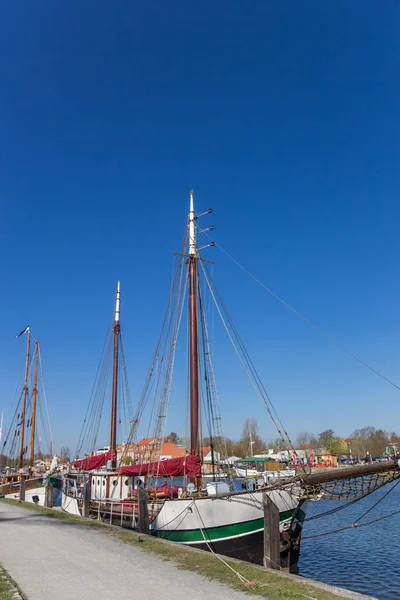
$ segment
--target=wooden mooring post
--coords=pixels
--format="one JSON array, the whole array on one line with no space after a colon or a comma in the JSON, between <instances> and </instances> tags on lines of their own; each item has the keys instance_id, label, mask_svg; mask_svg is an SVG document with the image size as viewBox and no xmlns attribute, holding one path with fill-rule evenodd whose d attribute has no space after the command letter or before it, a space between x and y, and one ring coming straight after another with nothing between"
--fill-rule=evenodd
<instances>
[{"instance_id":1,"label":"wooden mooring post","mask_svg":"<svg viewBox=\"0 0 400 600\"><path fill-rule=\"evenodd\" d=\"M279 510L277 506L265 491L263 494L264 518L264 566L273 569L280 570L280 532L279 525L280 519Z\"/></svg>"},{"instance_id":2,"label":"wooden mooring post","mask_svg":"<svg viewBox=\"0 0 400 600\"><path fill-rule=\"evenodd\" d=\"M148 503L148 497L145 489L138 485L137 488L138 512L139 512L138 519L138 524L137 531L140 533L149 534L149 526Z\"/></svg>"},{"instance_id":3,"label":"wooden mooring post","mask_svg":"<svg viewBox=\"0 0 400 600\"><path fill-rule=\"evenodd\" d=\"M53 506L53 485L49 482L47 482L45 486L45 497L44 506L47 508L52 508Z\"/></svg>"},{"instance_id":4,"label":"wooden mooring post","mask_svg":"<svg viewBox=\"0 0 400 600\"><path fill-rule=\"evenodd\" d=\"M20 487L19 500L20 502L24 502L25 500L25 476L23 475L21 475L20 480Z\"/></svg>"},{"instance_id":5,"label":"wooden mooring post","mask_svg":"<svg viewBox=\"0 0 400 600\"><path fill-rule=\"evenodd\" d=\"M86 518L90 518L90 510L91 488L91 478L89 475L89 478L85 479L84 484L83 495L82 516Z\"/></svg>"}]
</instances>

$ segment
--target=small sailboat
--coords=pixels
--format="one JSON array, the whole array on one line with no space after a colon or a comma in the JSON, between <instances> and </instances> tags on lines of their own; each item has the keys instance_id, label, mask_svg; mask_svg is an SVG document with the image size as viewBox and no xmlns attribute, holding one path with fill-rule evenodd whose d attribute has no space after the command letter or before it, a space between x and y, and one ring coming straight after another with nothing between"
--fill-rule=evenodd
<instances>
[{"instance_id":1,"label":"small sailboat","mask_svg":"<svg viewBox=\"0 0 400 600\"><path fill-rule=\"evenodd\" d=\"M3 475L0 481L0 495L19 500L22 478L24 482L25 501L32 502L43 506L45 499L45 485L48 480L53 485L53 505L57 505L61 498L61 479L58 471L57 457L54 455L47 469L42 466L38 466L35 460L41 452L37 452L38 431L37 414L39 397L38 380L40 353L40 343L38 338L35 343L34 356L30 357L31 331L28 326L20 335L27 335L24 382L22 394L18 402L14 421L11 425L1 447L0 456L0 462L3 466ZM31 398L29 392L29 378L33 364L33 385ZM47 430L47 434L51 434L49 422L47 413L47 423L42 424ZM26 444L29 431L30 435L29 448ZM53 454L53 445L51 440L49 451ZM45 408L47 412L47 403Z\"/></svg>"},{"instance_id":2,"label":"small sailboat","mask_svg":"<svg viewBox=\"0 0 400 600\"><path fill-rule=\"evenodd\" d=\"M263 385L230 317L200 253L197 239L199 215L195 213L194 196L191 190L187 229L181 252L177 253L177 265L161 330L151 364L119 465L116 460L116 424L119 323L119 286L116 295L114 326L114 359L111 410L110 449L106 455L91 455L74 463L76 470L65 477L63 492L63 509L71 513L97 516L133 528L137 526L138 508L137 496L139 487L146 490L151 535L228 556L263 564L264 548L264 502L266 495L278 508L280 539L280 567L292 571L296 571L307 500L321 497L334 499L360 497L400 476L399 466L373 466L366 470L348 470L344 473L307 474L304 469L297 474L279 478L267 476L260 482L256 480L243 482L239 490L232 487L234 482L213 480L203 483L201 477L201 399L207 413L209 433L213 439L223 439L223 434L206 318L206 314L200 274L230 339L251 382L283 439L294 450L286 433L275 417ZM178 334L187 297L188 317L188 342L190 426L190 450L184 457L162 461L160 451L165 431ZM148 400L158 395L152 412L154 420L154 441L151 459L133 464L125 463L126 451L135 440L138 426ZM361 479L369 484L352 485L353 481Z\"/></svg>"}]
</instances>

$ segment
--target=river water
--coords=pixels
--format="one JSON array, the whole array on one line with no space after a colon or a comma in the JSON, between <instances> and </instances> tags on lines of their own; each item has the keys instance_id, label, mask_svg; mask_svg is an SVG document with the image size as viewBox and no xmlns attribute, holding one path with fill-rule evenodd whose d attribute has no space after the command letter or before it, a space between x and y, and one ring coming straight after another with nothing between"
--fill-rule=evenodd
<instances>
[{"instance_id":1,"label":"river water","mask_svg":"<svg viewBox=\"0 0 400 600\"><path fill-rule=\"evenodd\" d=\"M301 575L372 596L381 600L400 600L400 513L365 527L354 528L336 534L310 539L306 537L329 531L339 529L359 520L360 516L382 498L381 502L358 523L368 522L393 512L400 510L400 486L395 483L386 486L360 501L332 515L314 520L306 521L304 526L299 569ZM330 501L308 502L307 518L327 511L344 503ZM383 498L387 491L393 488L387 497Z\"/></svg>"}]
</instances>

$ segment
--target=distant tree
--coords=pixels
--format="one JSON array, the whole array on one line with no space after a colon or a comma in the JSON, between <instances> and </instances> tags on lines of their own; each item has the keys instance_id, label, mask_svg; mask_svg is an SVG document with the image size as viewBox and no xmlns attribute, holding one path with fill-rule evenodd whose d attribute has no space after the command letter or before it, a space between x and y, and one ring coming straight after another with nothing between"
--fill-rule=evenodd
<instances>
[{"instance_id":1,"label":"distant tree","mask_svg":"<svg viewBox=\"0 0 400 600\"><path fill-rule=\"evenodd\" d=\"M350 437L351 439L350 446L351 444L352 456L362 458L371 453L371 439L374 435L376 431L375 427L371 426L367 426L353 431Z\"/></svg>"},{"instance_id":2,"label":"distant tree","mask_svg":"<svg viewBox=\"0 0 400 600\"><path fill-rule=\"evenodd\" d=\"M223 441L222 439L218 445L218 447L222 450L218 450L216 446L217 451L221 451L224 456L225 454L225 448L227 456L231 456L234 455L234 448L236 445L235 441L234 443L230 438L225 438Z\"/></svg>"},{"instance_id":3,"label":"distant tree","mask_svg":"<svg viewBox=\"0 0 400 600\"><path fill-rule=\"evenodd\" d=\"M235 443L232 443L229 454L231 456L235 456L243 458L245 457L245 453L243 453L243 447L241 443L239 442Z\"/></svg>"},{"instance_id":4,"label":"distant tree","mask_svg":"<svg viewBox=\"0 0 400 600\"><path fill-rule=\"evenodd\" d=\"M379 457L385 455L386 448L389 444L390 440L387 432L381 429L378 429L370 436L369 441L369 452L372 457Z\"/></svg>"},{"instance_id":5,"label":"distant tree","mask_svg":"<svg viewBox=\"0 0 400 600\"><path fill-rule=\"evenodd\" d=\"M214 437L206 437L202 439L202 448L207 447L212 445L215 451L219 453L224 457L226 453L228 456L231 454L230 450L232 445L232 441L228 439L221 436L216 436Z\"/></svg>"},{"instance_id":6,"label":"distant tree","mask_svg":"<svg viewBox=\"0 0 400 600\"><path fill-rule=\"evenodd\" d=\"M329 444L335 437L334 431L332 429L328 429L319 434L318 442L319 444L322 448L327 448Z\"/></svg>"},{"instance_id":7,"label":"distant tree","mask_svg":"<svg viewBox=\"0 0 400 600\"><path fill-rule=\"evenodd\" d=\"M178 434L175 432L171 432L167 437L168 442L172 443L177 444L179 440Z\"/></svg>"},{"instance_id":8,"label":"distant tree","mask_svg":"<svg viewBox=\"0 0 400 600\"><path fill-rule=\"evenodd\" d=\"M130 465L135 464L135 460L130 456L126 456L122 459L121 464L126 466Z\"/></svg>"},{"instance_id":9,"label":"distant tree","mask_svg":"<svg viewBox=\"0 0 400 600\"><path fill-rule=\"evenodd\" d=\"M329 452L338 456L347 455L349 454L348 446L347 442L343 439L339 438L334 438L330 440L329 440L327 444L326 448Z\"/></svg>"},{"instance_id":10,"label":"distant tree","mask_svg":"<svg viewBox=\"0 0 400 600\"><path fill-rule=\"evenodd\" d=\"M296 439L296 448L301 449L309 449L311 445L311 440L313 436L314 435L309 432L305 431L299 433Z\"/></svg>"},{"instance_id":11,"label":"distant tree","mask_svg":"<svg viewBox=\"0 0 400 600\"><path fill-rule=\"evenodd\" d=\"M62 447L60 452L60 456L62 460L65 460L70 461L71 453L71 451L69 447Z\"/></svg>"},{"instance_id":12,"label":"distant tree","mask_svg":"<svg viewBox=\"0 0 400 600\"><path fill-rule=\"evenodd\" d=\"M247 456L258 454L265 451L266 447L265 443L262 439L258 433L258 429L259 429L257 421L254 417L246 417L243 425L242 434L240 442L242 455Z\"/></svg>"}]
</instances>

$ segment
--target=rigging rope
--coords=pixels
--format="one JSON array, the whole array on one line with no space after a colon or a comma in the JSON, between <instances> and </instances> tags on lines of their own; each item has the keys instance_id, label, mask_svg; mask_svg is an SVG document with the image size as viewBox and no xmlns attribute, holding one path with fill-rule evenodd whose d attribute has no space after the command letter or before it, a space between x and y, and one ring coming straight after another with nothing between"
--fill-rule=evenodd
<instances>
[{"instance_id":1,"label":"rigging rope","mask_svg":"<svg viewBox=\"0 0 400 600\"><path fill-rule=\"evenodd\" d=\"M98 387L104 365L106 355L109 350L110 338L110 332L112 327L113 319L111 319L105 338L100 358L97 369L91 395L87 407L76 449L75 456L79 456L82 450L83 445L88 437L89 437L88 432L90 429L90 422L93 415L94 405L96 399L97 387Z\"/></svg>"},{"instance_id":2,"label":"rigging rope","mask_svg":"<svg viewBox=\"0 0 400 600\"><path fill-rule=\"evenodd\" d=\"M200 287L199 288L199 303L202 331L203 355L206 385L206 391L208 403L206 414L208 418L209 431L211 446L211 450L213 454L213 462L214 464L215 450L213 439L217 439L219 444L222 444L222 449L225 456L228 456L226 442L222 425L222 421L220 413L219 400L215 379L214 366L211 357L211 352L204 303Z\"/></svg>"},{"instance_id":3,"label":"rigging rope","mask_svg":"<svg viewBox=\"0 0 400 600\"><path fill-rule=\"evenodd\" d=\"M280 302L284 306L307 324L337 347L359 363L397 389L400 390L400 385L397 384L388 377L384 375L339 342L332 336L320 328L313 322L298 311L271 289L256 277L242 265L221 246L213 240L216 247L217 247L235 264L252 279L263 288L272 296ZM202 232L211 240L212 239L206 232Z\"/></svg>"},{"instance_id":4,"label":"rigging rope","mask_svg":"<svg viewBox=\"0 0 400 600\"><path fill-rule=\"evenodd\" d=\"M383 516L364 523L360 523L355 522L351 524L338 529L320 533L318 534L307 536L302 536L302 540L313 539L339 533L351 529L356 529L361 527L365 527L381 521L396 515L400 513L400 509Z\"/></svg>"},{"instance_id":5,"label":"rigging rope","mask_svg":"<svg viewBox=\"0 0 400 600\"><path fill-rule=\"evenodd\" d=\"M39 365L41 377L42 389L43 396L45 408L47 419L48 432L50 436L49 440L50 450L51 455L55 452L53 435L52 432L49 413L47 399L46 391L44 381L44 377L42 359L41 349L39 344ZM41 404L39 400L39 406Z\"/></svg>"},{"instance_id":6,"label":"rigging rope","mask_svg":"<svg viewBox=\"0 0 400 600\"><path fill-rule=\"evenodd\" d=\"M192 501L197 513L200 525L199 528L201 532L204 541L212 555L218 559L238 577L239 581L245 585L246 587L251 585L255 585L255 582L251 582L238 571L235 569L226 561L219 555L215 552L209 542L206 538L204 534L205 525L197 506L194 500Z\"/></svg>"},{"instance_id":7,"label":"rigging rope","mask_svg":"<svg viewBox=\"0 0 400 600\"><path fill-rule=\"evenodd\" d=\"M155 409L159 383L161 380L164 364L164 354L173 316L173 301L176 295L176 284L183 262L184 254L184 250L187 244L188 232L186 227L181 246L181 252L176 255L179 257L176 263L172 280L166 308L155 348L148 370L147 375L138 404L131 427L130 432L121 457L121 463L127 454L129 448L135 439L138 426L149 399L154 389L153 411L149 426L148 433L149 433Z\"/></svg>"},{"instance_id":8,"label":"rigging rope","mask_svg":"<svg viewBox=\"0 0 400 600\"><path fill-rule=\"evenodd\" d=\"M288 434L284 428L275 408L259 376L253 363L225 306L215 286L202 262L200 262L204 276L215 304L218 313L228 336L239 359L245 371L257 394L262 401L271 419L282 439L286 441L291 449L295 456L297 456L294 446ZM220 305L221 305L228 321L231 327L232 332L230 331L223 314ZM237 340L240 352L235 342L233 334ZM303 464L300 463L301 468L306 472ZM219 304L217 300L218 295Z\"/></svg>"}]
</instances>

